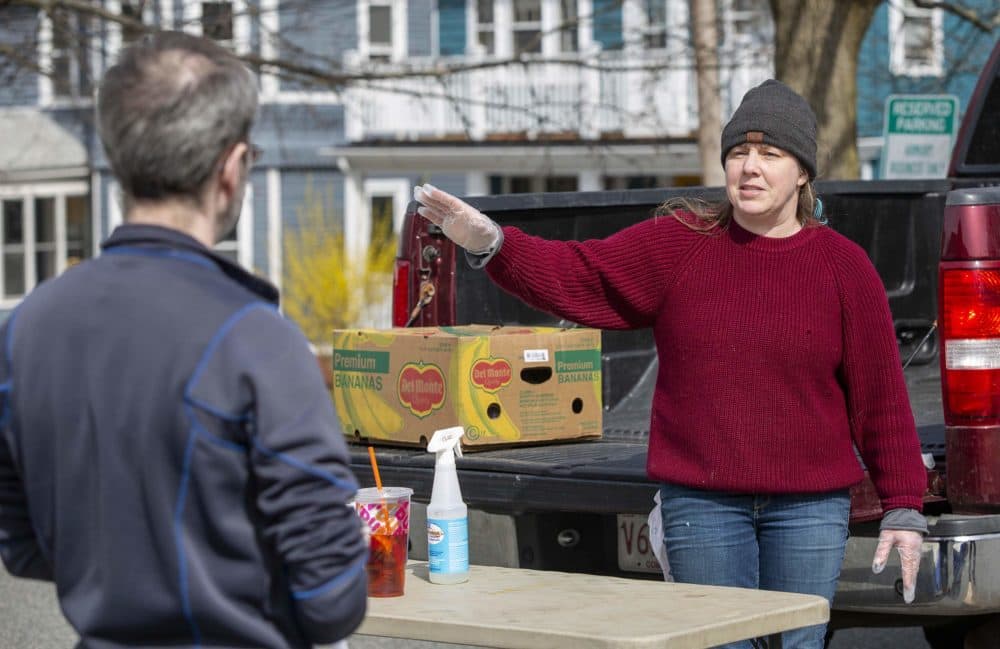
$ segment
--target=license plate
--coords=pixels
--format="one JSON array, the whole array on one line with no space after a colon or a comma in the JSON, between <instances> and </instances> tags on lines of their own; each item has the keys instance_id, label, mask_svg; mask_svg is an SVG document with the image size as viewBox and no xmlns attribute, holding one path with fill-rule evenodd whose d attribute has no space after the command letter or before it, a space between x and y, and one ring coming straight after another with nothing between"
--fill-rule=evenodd
<instances>
[{"instance_id":1,"label":"license plate","mask_svg":"<svg viewBox=\"0 0 1000 649\"><path fill-rule=\"evenodd\" d=\"M617 519L617 535L618 565L620 570L624 571L648 573L662 573L661 568L653 553L649 536L649 529L646 515L626 514L618 514Z\"/></svg>"}]
</instances>

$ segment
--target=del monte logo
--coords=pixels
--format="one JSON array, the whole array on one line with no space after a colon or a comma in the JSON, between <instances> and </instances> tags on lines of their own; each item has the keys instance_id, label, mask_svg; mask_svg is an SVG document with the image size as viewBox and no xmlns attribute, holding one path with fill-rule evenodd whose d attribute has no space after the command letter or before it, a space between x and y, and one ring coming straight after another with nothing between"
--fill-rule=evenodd
<instances>
[{"instance_id":1,"label":"del monte logo","mask_svg":"<svg viewBox=\"0 0 1000 649\"><path fill-rule=\"evenodd\" d=\"M435 365L411 362L404 365L400 370L397 382L397 393L399 401L412 413L420 418L425 417L443 406L445 399L445 379L440 369Z\"/></svg>"},{"instance_id":2,"label":"del monte logo","mask_svg":"<svg viewBox=\"0 0 1000 649\"><path fill-rule=\"evenodd\" d=\"M492 393L509 384L512 378L512 368L509 362L502 359L480 359L473 363L471 370L471 378L472 384Z\"/></svg>"}]
</instances>

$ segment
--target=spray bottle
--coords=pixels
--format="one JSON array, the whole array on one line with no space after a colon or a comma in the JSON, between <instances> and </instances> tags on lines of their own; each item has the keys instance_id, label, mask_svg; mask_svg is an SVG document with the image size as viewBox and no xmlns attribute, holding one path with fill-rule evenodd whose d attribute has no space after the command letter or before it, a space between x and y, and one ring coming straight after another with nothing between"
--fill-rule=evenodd
<instances>
[{"instance_id":1,"label":"spray bottle","mask_svg":"<svg viewBox=\"0 0 1000 649\"><path fill-rule=\"evenodd\" d=\"M469 570L468 547L468 521L467 508L462 499L455 463L455 454L461 456L460 441L465 429L460 426L435 431L427 447L428 452L437 453L431 499L427 509L429 576L431 582L439 584L453 584L467 581Z\"/></svg>"}]
</instances>

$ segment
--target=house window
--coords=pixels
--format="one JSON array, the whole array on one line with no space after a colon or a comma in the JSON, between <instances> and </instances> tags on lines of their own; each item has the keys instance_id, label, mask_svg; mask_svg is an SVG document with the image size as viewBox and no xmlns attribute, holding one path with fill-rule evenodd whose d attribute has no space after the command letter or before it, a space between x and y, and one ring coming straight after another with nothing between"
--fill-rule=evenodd
<instances>
[{"instance_id":1,"label":"house window","mask_svg":"<svg viewBox=\"0 0 1000 649\"><path fill-rule=\"evenodd\" d=\"M772 37L771 21L769 19L770 11L765 0L731 0L727 13L727 40L730 47L760 46L770 41Z\"/></svg>"},{"instance_id":2,"label":"house window","mask_svg":"<svg viewBox=\"0 0 1000 649\"><path fill-rule=\"evenodd\" d=\"M645 24L643 28L643 44L646 49L664 49L667 45L667 13L665 0L643 0Z\"/></svg>"},{"instance_id":3,"label":"house window","mask_svg":"<svg viewBox=\"0 0 1000 649\"><path fill-rule=\"evenodd\" d=\"M367 242L374 243L387 236L392 236L400 230L409 198L410 183L404 179L369 179L364 181L364 193L369 209L370 221Z\"/></svg>"},{"instance_id":4,"label":"house window","mask_svg":"<svg viewBox=\"0 0 1000 649\"><path fill-rule=\"evenodd\" d=\"M9 306L31 291L38 283L56 276L69 267L91 256L93 248L93 233L86 185L74 183L63 187L0 187L0 304Z\"/></svg>"},{"instance_id":5,"label":"house window","mask_svg":"<svg viewBox=\"0 0 1000 649\"><path fill-rule=\"evenodd\" d=\"M943 72L942 17L940 9L927 9L916 6L912 0L905 0L899 3L890 3L890 62L892 74L910 76L940 76Z\"/></svg>"},{"instance_id":6,"label":"house window","mask_svg":"<svg viewBox=\"0 0 1000 649\"><path fill-rule=\"evenodd\" d=\"M406 3L402 0L361 0L358 9L358 31L361 36L359 46L360 53L370 61L385 62L402 60L406 55Z\"/></svg>"},{"instance_id":7,"label":"house window","mask_svg":"<svg viewBox=\"0 0 1000 649\"><path fill-rule=\"evenodd\" d=\"M490 55L495 54L495 36L494 11L493 0L476 0L476 9L477 41L482 49L483 54Z\"/></svg>"},{"instance_id":8,"label":"house window","mask_svg":"<svg viewBox=\"0 0 1000 649\"><path fill-rule=\"evenodd\" d=\"M90 60L90 50L93 21L89 16L63 9L54 9L42 17L39 41L39 59L40 67L49 73L44 77L42 94L43 99L52 100L90 98L93 88Z\"/></svg>"},{"instance_id":9,"label":"house window","mask_svg":"<svg viewBox=\"0 0 1000 649\"><path fill-rule=\"evenodd\" d=\"M254 220L253 207L253 186L248 183L245 189L240 218L235 228L224 236L214 247L214 251L249 270L253 270L253 224Z\"/></svg>"},{"instance_id":10,"label":"house window","mask_svg":"<svg viewBox=\"0 0 1000 649\"><path fill-rule=\"evenodd\" d=\"M55 197L41 197L34 199L35 239L35 265L37 282L43 281L56 275L56 230Z\"/></svg>"},{"instance_id":11,"label":"house window","mask_svg":"<svg viewBox=\"0 0 1000 649\"><path fill-rule=\"evenodd\" d=\"M513 0L513 40L515 53L541 53L542 49L541 26L541 0Z\"/></svg>"},{"instance_id":12,"label":"house window","mask_svg":"<svg viewBox=\"0 0 1000 649\"><path fill-rule=\"evenodd\" d=\"M249 53L250 49L251 15L257 16L249 6L247 0L217 1L182 0L182 20L178 27L189 33L205 36L214 40L221 45L239 54ZM161 13L167 21L171 20L171 13L163 8L171 3L161 4Z\"/></svg>"},{"instance_id":13,"label":"house window","mask_svg":"<svg viewBox=\"0 0 1000 649\"><path fill-rule=\"evenodd\" d=\"M118 14L123 18L122 22L110 20L104 21L103 40L103 50L107 57L109 63L117 56L122 48L132 44L152 29L169 29L173 24L172 10L173 0L104 0L104 10L109 14ZM159 5L159 18L155 8Z\"/></svg>"},{"instance_id":14,"label":"house window","mask_svg":"<svg viewBox=\"0 0 1000 649\"><path fill-rule=\"evenodd\" d=\"M390 61L393 53L392 24L392 7L388 4L379 4L371 3L368 8L369 22L369 59L375 61Z\"/></svg>"},{"instance_id":15,"label":"house window","mask_svg":"<svg viewBox=\"0 0 1000 649\"><path fill-rule=\"evenodd\" d=\"M220 240L214 247L215 252L227 258L235 263L239 263L239 246L238 231L239 227L237 223L237 226Z\"/></svg>"},{"instance_id":16,"label":"house window","mask_svg":"<svg viewBox=\"0 0 1000 649\"><path fill-rule=\"evenodd\" d=\"M66 257L66 266L70 267L90 257L94 246L93 237L93 229L90 214L89 196L72 195L65 198Z\"/></svg>"},{"instance_id":17,"label":"house window","mask_svg":"<svg viewBox=\"0 0 1000 649\"><path fill-rule=\"evenodd\" d=\"M201 2L201 29L203 35L225 45L231 45L234 35L234 15L232 2Z\"/></svg>"},{"instance_id":18,"label":"house window","mask_svg":"<svg viewBox=\"0 0 1000 649\"><path fill-rule=\"evenodd\" d=\"M580 47L581 16L577 0L467 0L466 11L470 17L466 25L467 40L466 51L509 58L521 54L539 54L554 55L578 52ZM589 12L584 18L589 20Z\"/></svg>"},{"instance_id":19,"label":"house window","mask_svg":"<svg viewBox=\"0 0 1000 649\"><path fill-rule=\"evenodd\" d=\"M560 52L576 52L579 48L578 34L579 30L579 18L577 8L577 0L560 0L560 22L559 26L560 40Z\"/></svg>"},{"instance_id":20,"label":"house window","mask_svg":"<svg viewBox=\"0 0 1000 649\"><path fill-rule=\"evenodd\" d=\"M120 14L125 19L131 23L122 25L122 41L126 46L132 43L142 36L145 30L140 25L149 25L153 23L152 6L152 0L121 0Z\"/></svg>"},{"instance_id":21,"label":"house window","mask_svg":"<svg viewBox=\"0 0 1000 649\"><path fill-rule=\"evenodd\" d=\"M387 238L392 236L393 231L394 211L394 197L383 195L370 196L370 206L372 222L371 233L371 243L378 244Z\"/></svg>"}]
</instances>

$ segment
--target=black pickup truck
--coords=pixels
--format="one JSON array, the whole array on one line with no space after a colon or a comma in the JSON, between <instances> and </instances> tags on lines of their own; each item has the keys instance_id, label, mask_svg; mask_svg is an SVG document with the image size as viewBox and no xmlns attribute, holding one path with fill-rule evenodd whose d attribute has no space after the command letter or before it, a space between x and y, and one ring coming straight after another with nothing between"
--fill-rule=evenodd
<instances>
[{"instance_id":1,"label":"black pickup truck","mask_svg":"<svg viewBox=\"0 0 1000 649\"><path fill-rule=\"evenodd\" d=\"M947 178L922 181L817 182L831 226L863 246L884 280L928 472L926 506L931 528L924 546L915 604L904 605L897 569L874 576L870 570L881 509L868 480L853 489L851 537L829 628L864 625L923 625L934 647L958 646L963 629L1000 617L1000 47L998 43L966 109ZM645 474L649 412L658 359L650 330L602 333L604 428L601 440L469 453L458 461L462 493L470 509L470 555L474 563L662 579L650 552L646 522L656 487ZM403 226L394 281L394 325L436 326L472 323L575 326L529 307L495 287L482 271L473 270L438 229L416 214L412 203ZM599 239L651 215L669 196L687 195L721 196L720 189L699 188L489 196L468 200L502 225L515 225L532 234L559 239ZM417 504L430 500L434 456L416 449L380 448L379 463L384 482L412 487ZM354 469L363 482L372 482L365 446L351 446ZM412 557L426 552L426 538L412 533ZM421 531L420 506L415 507L413 529Z\"/></svg>"}]
</instances>

